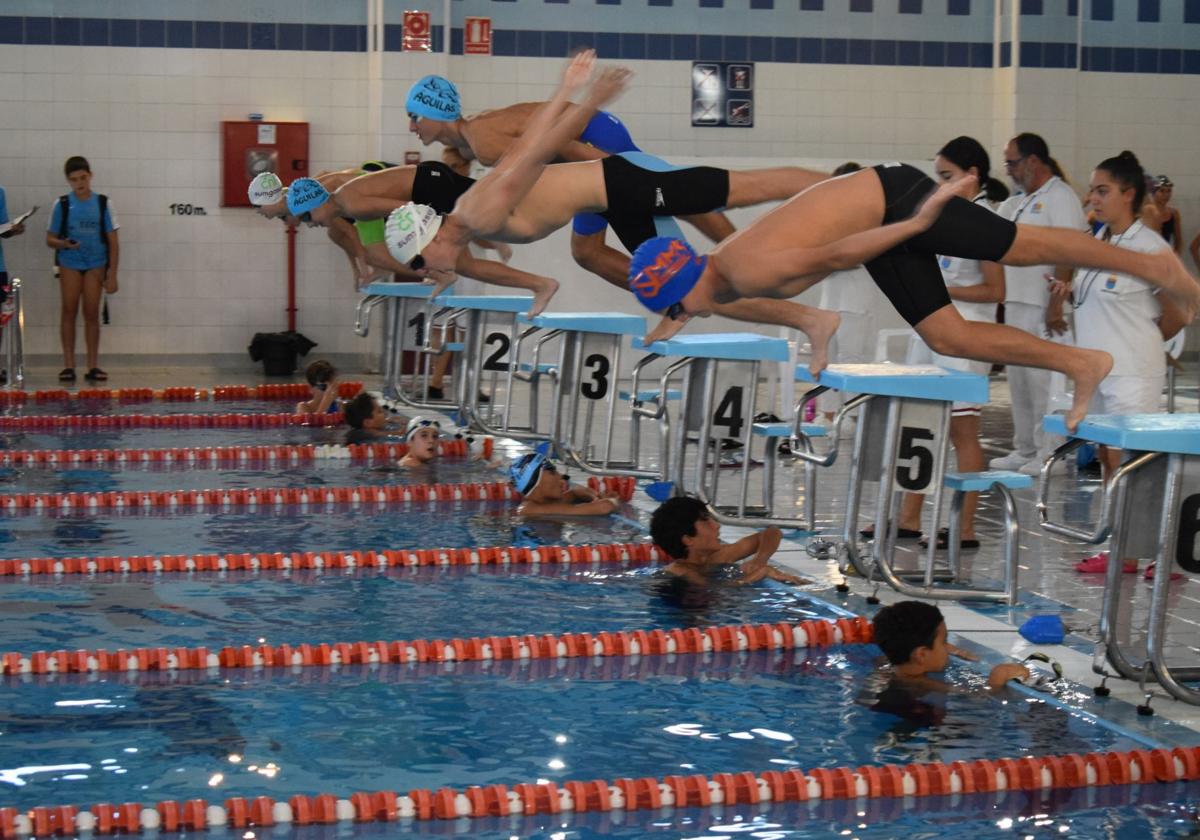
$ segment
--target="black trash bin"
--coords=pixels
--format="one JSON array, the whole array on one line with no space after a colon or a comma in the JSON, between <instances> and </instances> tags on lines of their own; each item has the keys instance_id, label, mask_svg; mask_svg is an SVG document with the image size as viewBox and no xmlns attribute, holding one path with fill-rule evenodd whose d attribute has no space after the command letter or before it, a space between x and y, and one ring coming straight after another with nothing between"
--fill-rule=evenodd
<instances>
[{"instance_id":1,"label":"black trash bin","mask_svg":"<svg viewBox=\"0 0 1200 840\"><path fill-rule=\"evenodd\" d=\"M318 345L301 334L293 331L270 333L255 333L248 349L252 361L263 361L265 374L269 376L289 376L295 372L297 365L297 355L305 355Z\"/></svg>"}]
</instances>

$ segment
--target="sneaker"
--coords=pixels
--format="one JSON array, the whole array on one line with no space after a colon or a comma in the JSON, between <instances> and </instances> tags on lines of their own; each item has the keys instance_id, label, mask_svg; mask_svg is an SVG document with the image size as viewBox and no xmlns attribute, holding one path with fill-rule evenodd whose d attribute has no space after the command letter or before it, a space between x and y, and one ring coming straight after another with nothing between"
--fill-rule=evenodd
<instances>
[{"instance_id":1,"label":"sneaker","mask_svg":"<svg viewBox=\"0 0 1200 840\"><path fill-rule=\"evenodd\" d=\"M1109 551L1103 551L1083 559L1075 565L1075 571L1082 573L1106 573L1108 564ZM1132 574L1137 572L1137 560L1125 560L1121 571L1126 574Z\"/></svg>"},{"instance_id":2,"label":"sneaker","mask_svg":"<svg viewBox=\"0 0 1200 840\"><path fill-rule=\"evenodd\" d=\"M1036 477L1040 476L1043 463L1042 459L1034 458L1021 465L1016 471L1026 475Z\"/></svg>"},{"instance_id":3,"label":"sneaker","mask_svg":"<svg viewBox=\"0 0 1200 840\"><path fill-rule=\"evenodd\" d=\"M1016 470L1023 466L1030 461L1029 457L1014 451L1004 456L992 459L989 463L989 468L993 470Z\"/></svg>"},{"instance_id":4,"label":"sneaker","mask_svg":"<svg viewBox=\"0 0 1200 840\"><path fill-rule=\"evenodd\" d=\"M1152 562L1147 568L1144 574L1144 580L1154 580L1156 568L1156 563ZM1171 572L1170 577L1171 582L1181 580L1185 577L1182 573L1176 572Z\"/></svg>"}]
</instances>

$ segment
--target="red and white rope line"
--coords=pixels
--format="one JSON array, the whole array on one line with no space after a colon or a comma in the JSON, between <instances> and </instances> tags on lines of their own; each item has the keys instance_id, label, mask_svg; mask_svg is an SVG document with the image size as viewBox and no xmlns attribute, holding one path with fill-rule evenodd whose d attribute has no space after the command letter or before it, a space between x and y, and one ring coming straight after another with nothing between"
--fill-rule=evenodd
<instances>
[{"instance_id":1,"label":"red and white rope line","mask_svg":"<svg viewBox=\"0 0 1200 840\"><path fill-rule=\"evenodd\" d=\"M123 402L183 402L209 400L222 401L255 399L260 400L298 400L312 397L311 387L302 383L216 386L211 389L188 387L172 387L163 389L137 388L110 389L104 388L81 389L74 391L63 389L53 389L33 391L0 391L0 405L24 404L28 402L42 403L59 401L112 400ZM338 397L343 398L353 397L362 390L362 382L341 382L338 386Z\"/></svg>"},{"instance_id":2,"label":"red and white rope line","mask_svg":"<svg viewBox=\"0 0 1200 840\"><path fill-rule=\"evenodd\" d=\"M572 564L606 562L649 562L666 556L649 542L563 546L404 549L390 550L344 550L174 555L108 556L65 558L0 559L0 576L37 576L88 575L110 573L175 573L273 570L372 569L447 566L506 566Z\"/></svg>"},{"instance_id":3,"label":"red and white rope line","mask_svg":"<svg viewBox=\"0 0 1200 840\"><path fill-rule=\"evenodd\" d=\"M0 494L0 512L18 512L122 510L168 509L198 511L238 506L251 508L322 504L389 504L393 503L520 499L520 494L507 482L484 482L448 484L411 484L376 486L224 489L213 490L125 491ZM588 483L629 500L636 488L632 478L592 477Z\"/></svg>"},{"instance_id":4,"label":"red and white rope line","mask_svg":"<svg viewBox=\"0 0 1200 840\"><path fill-rule=\"evenodd\" d=\"M319 427L340 426L344 420L343 414L229 413L181 413L177 414L75 414L33 415L0 417L0 431L46 432L51 431L98 431L140 429L259 429L304 426Z\"/></svg>"},{"instance_id":5,"label":"red and white rope line","mask_svg":"<svg viewBox=\"0 0 1200 840\"><path fill-rule=\"evenodd\" d=\"M650 655L818 647L872 641L871 622L858 617L851 619L751 625L726 625L697 628L622 631L419 640L338 642L334 643L226 646L217 651L206 647L146 648L107 650L8 652L0 654L0 675L32 674L302 667L509 660Z\"/></svg>"},{"instance_id":6,"label":"red and white rope line","mask_svg":"<svg viewBox=\"0 0 1200 840\"><path fill-rule=\"evenodd\" d=\"M0 809L0 837L69 836L77 833L198 832L214 826L236 828L408 820L445 820L516 815L560 815L574 812L656 810L666 807L702 807L796 801L1005 792L1009 790L1046 790L1200 779L1200 746L1130 751L895 765L780 770L580 781L550 782L397 791L355 792L345 799L331 793L293 796L285 800L232 797L219 804L200 799L162 801L152 806L136 802L95 804L87 810L69 806Z\"/></svg>"},{"instance_id":7,"label":"red and white rope line","mask_svg":"<svg viewBox=\"0 0 1200 840\"><path fill-rule=\"evenodd\" d=\"M0 450L0 466L53 466L86 464L114 466L148 463L191 465L203 468L218 464L256 462L271 463L295 463L319 460L338 460L365 461L398 459L408 452L408 443L339 444L264 445L146 449ZM447 438L439 441L440 454L450 456L465 456L471 452L473 443L463 438ZM482 456L490 459L495 442L489 437L474 438L474 445L481 448Z\"/></svg>"}]
</instances>

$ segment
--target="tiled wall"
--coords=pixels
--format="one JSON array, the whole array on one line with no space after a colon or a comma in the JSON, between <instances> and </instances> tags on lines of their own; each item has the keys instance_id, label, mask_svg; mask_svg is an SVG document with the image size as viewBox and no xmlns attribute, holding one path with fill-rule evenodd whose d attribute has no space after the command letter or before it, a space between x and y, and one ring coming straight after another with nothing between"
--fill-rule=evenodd
<instances>
[{"instance_id":1,"label":"tiled wall","mask_svg":"<svg viewBox=\"0 0 1200 840\"><path fill-rule=\"evenodd\" d=\"M473 13L493 18L497 58L399 52L401 12L423 5L387 0L383 58L367 53L367 2L164 0L6 0L0 22L0 177L14 213L35 202L46 208L65 190L60 167L67 155L83 152L94 162L97 189L110 194L122 224L122 284L103 343L106 351L154 354L243 351L253 331L284 326L284 231L243 209L219 208L219 122L256 112L272 120L306 120L312 127L311 167L336 169L370 156L397 159L418 147L408 134L402 99L411 80L427 72L445 72L460 83L468 112L543 98L552 90L564 56L573 45L590 44L637 71L636 84L615 107L644 148L681 160L722 161L734 166L792 160L828 166L849 158L926 160L948 138L965 133L980 137L998 160L1003 142L1018 130L1040 130L1079 185L1092 163L1125 147L1137 150L1150 169L1171 174L1190 236L1200 211L1200 164L1193 150L1200 110L1200 2L1126 0L1106 4L1065 0L599 0L453 0L454 23ZM351 352L367 345L351 333L355 299L346 262L316 230L299 233L299 327L329 352ZM705 57L758 61L755 129L693 129L688 120L690 60ZM29 349L37 354L56 351L58 295L50 275L41 214L29 235L4 243L10 269L28 281ZM518 250L517 264L552 273L565 283L556 307L635 309L630 299L573 268L562 234ZM178 201L204 207L208 216L171 217L167 206ZM426 2L440 39L442 5ZM451 26L451 46L461 45L461 29ZM1098 72L1101 61L1128 72Z\"/></svg>"}]
</instances>

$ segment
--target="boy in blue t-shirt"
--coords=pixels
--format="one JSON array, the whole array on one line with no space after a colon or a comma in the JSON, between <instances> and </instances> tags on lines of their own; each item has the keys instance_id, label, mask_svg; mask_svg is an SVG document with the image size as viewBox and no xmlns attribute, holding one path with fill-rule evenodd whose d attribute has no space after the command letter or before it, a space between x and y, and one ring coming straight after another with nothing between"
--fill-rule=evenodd
<instances>
[{"instance_id":1,"label":"boy in blue t-shirt","mask_svg":"<svg viewBox=\"0 0 1200 840\"><path fill-rule=\"evenodd\" d=\"M73 155L64 165L64 172L73 192L56 201L47 230L46 242L56 253L62 299L60 327L65 366L58 376L61 382L75 382L75 336L78 311L82 298L88 370L84 377L91 382L107 380L107 374L98 367L101 292L115 294L118 289L119 244L115 216L107 198L91 191L91 172L87 159Z\"/></svg>"},{"instance_id":2,"label":"boy in blue t-shirt","mask_svg":"<svg viewBox=\"0 0 1200 840\"><path fill-rule=\"evenodd\" d=\"M0 242L0 307L7 301L10 290L8 274L5 262L2 242ZM9 217L7 209L5 189L0 186L0 225L9 224ZM0 235L0 240L10 238L24 232L24 224L17 224ZM0 371L0 384L5 384L7 380L7 371ZM2 327L6 322L0 315L0 335L2 335Z\"/></svg>"}]
</instances>

